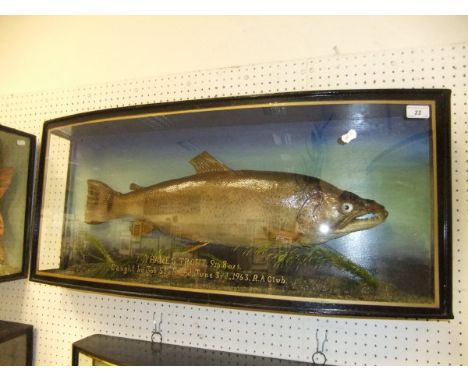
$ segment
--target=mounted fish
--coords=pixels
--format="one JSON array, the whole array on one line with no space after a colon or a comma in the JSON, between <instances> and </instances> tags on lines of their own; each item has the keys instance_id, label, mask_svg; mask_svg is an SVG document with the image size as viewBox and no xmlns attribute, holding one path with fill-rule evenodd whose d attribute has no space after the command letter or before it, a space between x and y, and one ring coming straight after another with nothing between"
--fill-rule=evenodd
<instances>
[{"instance_id":1,"label":"mounted fish","mask_svg":"<svg viewBox=\"0 0 468 382\"><path fill-rule=\"evenodd\" d=\"M371 228L383 222L388 214L384 207L372 200L364 199L350 192L342 190L320 179L304 175L281 172L246 170L233 170L206 152L204 152L190 160L196 171L195 175L168 181L147 187L133 187L134 191L124 194L115 191L105 184L96 180L88 180L88 193L85 220L87 224L99 224L109 220L130 217L140 222L133 227L146 227L135 234L140 235L157 229L165 234L182 238L199 243L208 243L234 247L280 247L285 245L306 246L323 243L350 233Z\"/></svg>"}]
</instances>

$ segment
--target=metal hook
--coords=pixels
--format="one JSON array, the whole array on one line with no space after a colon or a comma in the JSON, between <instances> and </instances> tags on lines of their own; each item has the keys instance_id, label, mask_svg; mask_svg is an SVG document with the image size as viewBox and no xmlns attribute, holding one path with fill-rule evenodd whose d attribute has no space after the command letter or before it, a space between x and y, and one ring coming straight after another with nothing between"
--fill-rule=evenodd
<instances>
[{"instance_id":1,"label":"metal hook","mask_svg":"<svg viewBox=\"0 0 468 382\"><path fill-rule=\"evenodd\" d=\"M325 336L320 349L320 344L318 336L318 329L316 329L316 350L314 354L312 356L312 360L313 364L318 365L324 365L327 361L327 359L324 353L325 344L328 340L328 330L325 330Z\"/></svg>"},{"instance_id":2,"label":"metal hook","mask_svg":"<svg viewBox=\"0 0 468 382\"><path fill-rule=\"evenodd\" d=\"M162 344L163 339L161 326L163 321L162 316L163 318L162 312L160 315L160 320L158 325L156 322L156 312L154 312L153 315L153 321L154 327L151 336L151 340L152 344L156 343L155 338L156 335L160 336L159 337L159 343Z\"/></svg>"}]
</instances>

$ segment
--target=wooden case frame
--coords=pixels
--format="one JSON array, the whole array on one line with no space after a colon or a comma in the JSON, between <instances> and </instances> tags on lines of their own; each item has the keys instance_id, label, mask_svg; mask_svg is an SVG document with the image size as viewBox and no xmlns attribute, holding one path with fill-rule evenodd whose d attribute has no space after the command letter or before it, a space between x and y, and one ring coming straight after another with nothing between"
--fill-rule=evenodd
<instances>
[{"instance_id":1,"label":"wooden case frame","mask_svg":"<svg viewBox=\"0 0 468 382\"><path fill-rule=\"evenodd\" d=\"M201 304L211 304L231 307L300 313L353 316L419 318L452 318L451 303L451 189L450 156L450 91L437 89L427 90L409 90L388 89L384 90L364 90L309 92L189 101L127 107L80 114L48 121L44 125L37 201L38 211L35 222L34 255L32 261L31 280L51 284L88 290ZM267 293L256 293L189 287L152 285L139 282L63 274L54 270L40 269L40 238L44 215L44 194L48 192L47 183L48 165L55 159L49 156L51 135L70 141L79 136L72 131L79 125L88 136L100 124L112 129L115 121L119 122L147 118L145 123L152 123L151 118L164 120L173 116L199 116L204 113L229 111L259 110L270 119L277 115L279 119L288 114L288 108L309 107L325 107L333 104L339 112L341 106L356 106L356 115L347 109L351 122L355 124L366 119L366 110L372 110L374 105L397 109L397 113L406 111L406 116L400 116L398 128L405 130L404 120L426 121L426 138L425 155L429 157L428 167L421 172L430 174L425 181L431 181L430 202L426 207L430 210L430 243L424 242L420 245L429 245L432 251L429 277L433 290L433 302L378 301L350 298L322 298L272 295ZM337 136L337 144L351 146L350 129L346 128L341 136ZM410 137L403 145L407 148L419 139ZM141 222L132 228L145 232L145 222ZM64 190L72 190L74 182L68 179ZM119 125L117 136L127 132ZM76 160L70 150L68 154L69 162ZM362 277L362 271L358 269L353 277ZM411 195L414 191L409 183L407 195ZM386 153L396 148L388 146ZM225 115L222 121L229 122ZM344 265L351 270L353 265ZM163 130L168 126L158 126ZM62 227L62 235L66 229ZM198 134L195 128L193 134Z\"/></svg>"}]
</instances>

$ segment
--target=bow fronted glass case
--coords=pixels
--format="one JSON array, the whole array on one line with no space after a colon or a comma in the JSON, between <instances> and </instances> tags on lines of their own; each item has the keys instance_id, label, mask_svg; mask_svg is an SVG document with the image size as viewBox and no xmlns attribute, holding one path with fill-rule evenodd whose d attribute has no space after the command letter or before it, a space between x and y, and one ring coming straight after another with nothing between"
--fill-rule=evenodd
<instances>
[{"instance_id":1,"label":"bow fronted glass case","mask_svg":"<svg viewBox=\"0 0 468 382\"><path fill-rule=\"evenodd\" d=\"M27 274L31 235L31 208L33 177L34 170L35 136L0 125L0 282L26 277Z\"/></svg>"},{"instance_id":2,"label":"bow fronted glass case","mask_svg":"<svg viewBox=\"0 0 468 382\"><path fill-rule=\"evenodd\" d=\"M32 269L32 280L84 289L189 302L314 314L451 318L450 275L450 90L373 90L300 93L158 104L93 112L49 121L44 126L35 245L37 249Z\"/></svg>"}]
</instances>

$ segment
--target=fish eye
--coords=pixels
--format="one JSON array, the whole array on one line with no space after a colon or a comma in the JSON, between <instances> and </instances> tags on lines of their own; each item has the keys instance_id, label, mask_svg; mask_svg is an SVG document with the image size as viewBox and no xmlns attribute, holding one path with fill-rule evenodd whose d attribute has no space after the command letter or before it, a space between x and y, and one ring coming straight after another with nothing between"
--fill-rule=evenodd
<instances>
[{"instance_id":1,"label":"fish eye","mask_svg":"<svg viewBox=\"0 0 468 382\"><path fill-rule=\"evenodd\" d=\"M343 213L349 213L354 209L353 204L346 202L342 204L341 209Z\"/></svg>"}]
</instances>

